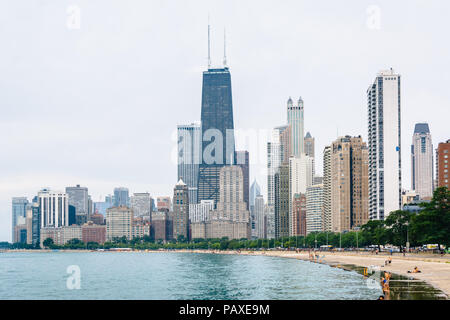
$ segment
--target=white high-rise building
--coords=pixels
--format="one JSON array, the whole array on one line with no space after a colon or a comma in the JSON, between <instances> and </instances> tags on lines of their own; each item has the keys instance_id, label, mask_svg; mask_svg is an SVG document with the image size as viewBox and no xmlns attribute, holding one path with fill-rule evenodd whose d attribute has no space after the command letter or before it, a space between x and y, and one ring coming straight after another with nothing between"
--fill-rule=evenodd
<instances>
[{"instance_id":1,"label":"white high-rise building","mask_svg":"<svg viewBox=\"0 0 450 320\"><path fill-rule=\"evenodd\" d=\"M322 183L317 185L313 185L307 188L306 195L306 233L308 234L312 232L320 232L323 230L322 219L323 195L323 187Z\"/></svg>"},{"instance_id":2,"label":"white high-rise building","mask_svg":"<svg viewBox=\"0 0 450 320\"><path fill-rule=\"evenodd\" d=\"M202 143L202 131L200 122L196 122L188 125L177 125L178 147L178 180L182 179L188 187L189 200L190 204L196 204L198 201L197 197L198 195L198 187L199 165L201 161Z\"/></svg>"},{"instance_id":3,"label":"white high-rise building","mask_svg":"<svg viewBox=\"0 0 450 320\"><path fill-rule=\"evenodd\" d=\"M323 200L322 217L322 221L323 231L328 232L332 230L331 207L331 150L331 146L327 146L324 148L323 155Z\"/></svg>"},{"instance_id":4,"label":"white high-rise building","mask_svg":"<svg viewBox=\"0 0 450 320\"><path fill-rule=\"evenodd\" d=\"M256 227L255 208L255 200L257 196L261 195L261 191L259 186L255 179L250 188L249 203L249 208L251 219L252 238L257 236L256 235Z\"/></svg>"},{"instance_id":5,"label":"white high-rise building","mask_svg":"<svg viewBox=\"0 0 450 320\"><path fill-rule=\"evenodd\" d=\"M254 207L255 213L255 234L256 238L261 239L265 238L266 237L265 224L265 212L264 199L262 195L258 195L255 199L255 209Z\"/></svg>"},{"instance_id":6,"label":"white high-rise building","mask_svg":"<svg viewBox=\"0 0 450 320\"><path fill-rule=\"evenodd\" d=\"M432 140L428 124L426 123L416 123L413 136L411 149L412 189L418 194L421 199L433 197L433 149Z\"/></svg>"},{"instance_id":7,"label":"white high-rise building","mask_svg":"<svg viewBox=\"0 0 450 320\"><path fill-rule=\"evenodd\" d=\"M314 177L313 173L314 159L304 154L299 157L291 157L289 160L289 168L290 190L291 194L305 194L307 187L311 186L313 182Z\"/></svg>"},{"instance_id":8,"label":"white high-rise building","mask_svg":"<svg viewBox=\"0 0 450 320\"><path fill-rule=\"evenodd\" d=\"M266 203L265 210L265 220L266 238L269 239L273 239L275 236L275 212L272 210L270 210L268 205Z\"/></svg>"},{"instance_id":9,"label":"white high-rise building","mask_svg":"<svg viewBox=\"0 0 450 320\"><path fill-rule=\"evenodd\" d=\"M287 114L288 124L291 128L291 148L292 156L298 157L304 153L304 103L301 96L298 101L297 105L294 105L292 100L290 97L287 103Z\"/></svg>"},{"instance_id":10,"label":"white high-rise building","mask_svg":"<svg viewBox=\"0 0 450 320\"><path fill-rule=\"evenodd\" d=\"M401 79L400 75L395 73L392 69L380 72L373 83L367 90L368 104L368 135L369 157L369 218L372 219L384 220L392 211L399 210L401 205L401 118L400 89Z\"/></svg>"},{"instance_id":11,"label":"white high-rise building","mask_svg":"<svg viewBox=\"0 0 450 320\"><path fill-rule=\"evenodd\" d=\"M68 197L66 193L61 191L52 191L48 189L43 189L38 192L38 201L40 209L41 215L41 228L50 227L56 228L69 225L69 208Z\"/></svg>"},{"instance_id":12,"label":"white high-rise building","mask_svg":"<svg viewBox=\"0 0 450 320\"><path fill-rule=\"evenodd\" d=\"M314 176L314 159L304 154L301 154L300 157L291 157L289 160L289 187L290 192L289 211L289 225L290 235L294 235L294 226L296 225L294 212L293 211L293 203L294 195L299 194L305 194L308 187L312 185Z\"/></svg>"},{"instance_id":13,"label":"white high-rise building","mask_svg":"<svg viewBox=\"0 0 450 320\"><path fill-rule=\"evenodd\" d=\"M255 205L255 200L257 196L261 195L261 190L259 185L255 179L250 188L249 205L250 208Z\"/></svg>"},{"instance_id":14,"label":"white high-rise building","mask_svg":"<svg viewBox=\"0 0 450 320\"><path fill-rule=\"evenodd\" d=\"M268 155L267 163L267 167L268 171L267 175L268 179L267 200L269 210L274 208L275 202L275 186L274 181L275 173L277 172L282 160L282 145L280 140L281 128L276 128L272 130L271 141L268 142L267 147L267 157Z\"/></svg>"}]
</instances>

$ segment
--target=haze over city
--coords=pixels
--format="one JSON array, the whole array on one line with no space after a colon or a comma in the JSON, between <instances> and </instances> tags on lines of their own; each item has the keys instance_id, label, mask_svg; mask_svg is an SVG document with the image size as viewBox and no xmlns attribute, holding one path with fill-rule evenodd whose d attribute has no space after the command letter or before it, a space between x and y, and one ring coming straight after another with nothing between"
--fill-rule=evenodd
<instances>
[{"instance_id":1,"label":"haze over city","mask_svg":"<svg viewBox=\"0 0 450 320\"><path fill-rule=\"evenodd\" d=\"M227 35L227 56L232 80L235 129L269 130L286 122L286 103L290 95L295 102L301 95L305 109L305 131L316 137L316 173L322 174L322 150L341 135L362 135L367 142L367 89L379 71L391 67L402 76L402 187L410 190L410 147L415 122L429 123L434 146L449 138L448 123L450 95L446 86L450 79L449 46L444 39L450 26L446 15L450 5L443 1L396 3L385 1L352 1L345 6L331 1L320 3L292 1L214 1L135 1L136 6L117 1L97 1L2 3L0 13L0 34L5 47L0 51L1 85L0 149L2 153L0 171L0 240L11 240L11 198L17 196L33 197L44 186L59 189L80 184L88 187L94 202L112 192L114 187L125 186L132 192L150 192L152 196L172 195L177 178L176 162L171 159L176 143L174 136L177 125L200 120L202 73L207 67L207 36L208 14L211 27L213 65L222 65L224 27ZM257 180L266 198L265 140L259 140L257 147L240 145L237 138L237 150L250 150L250 181ZM71 4L80 8L80 29L67 27L68 9ZM373 22L373 6L379 9L379 20Z\"/></svg>"}]
</instances>

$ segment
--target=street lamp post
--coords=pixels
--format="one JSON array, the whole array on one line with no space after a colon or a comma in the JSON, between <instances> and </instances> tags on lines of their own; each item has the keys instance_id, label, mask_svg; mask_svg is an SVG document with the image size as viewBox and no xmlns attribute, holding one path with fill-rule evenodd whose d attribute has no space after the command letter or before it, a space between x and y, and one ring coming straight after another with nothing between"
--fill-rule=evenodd
<instances>
[{"instance_id":1,"label":"street lamp post","mask_svg":"<svg viewBox=\"0 0 450 320\"><path fill-rule=\"evenodd\" d=\"M357 247L357 251L359 249L358 238L358 231L356 231L356 237Z\"/></svg>"},{"instance_id":2,"label":"street lamp post","mask_svg":"<svg viewBox=\"0 0 450 320\"><path fill-rule=\"evenodd\" d=\"M360 228L359 227L355 227L356 235L357 249L358 251L359 247L358 236Z\"/></svg>"},{"instance_id":3,"label":"street lamp post","mask_svg":"<svg viewBox=\"0 0 450 320\"><path fill-rule=\"evenodd\" d=\"M406 250L409 251L409 221L406 221L407 230L406 245Z\"/></svg>"},{"instance_id":4,"label":"street lamp post","mask_svg":"<svg viewBox=\"0 0 450 320\"><path fill-rule=\"evenodd\" d=\"M315 237L315 249L317 249L317 233L316 232L314 233Z\"/></svg>"}]
</instances>

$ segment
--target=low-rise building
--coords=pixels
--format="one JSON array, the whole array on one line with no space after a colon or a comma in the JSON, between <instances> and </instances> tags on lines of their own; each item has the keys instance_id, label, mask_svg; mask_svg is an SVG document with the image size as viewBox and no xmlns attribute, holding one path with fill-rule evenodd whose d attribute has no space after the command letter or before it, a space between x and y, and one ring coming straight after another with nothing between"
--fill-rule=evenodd
<instances>
[{"instance_id":1,"label":"low-rise building","mask_svg":"<svg viewBox=\"0 0 450 320\"><path fill-rule=\"evenodd\" d=\"M132 233L132 237L135 238L142 238L145 236L150 236L151 232L151 226L149 221L143 219L143 217L138 217L134 219L132 229L133 227Z\"/></svg>"},{"instance_id":2,"label":"low-rise building","mask_svg":"<svg viewBox=\"0 0 450 320\"><path fill-rule=\"evenodd\" d=\"M106 240L106 227L105 225L101 225L95 224L91 221L90 221L82 226L81 227L82 236L82 240L84 243L95 242L101 244L103 244Z\"/></svg>"},{"instance_id":3,"label":"low-rise building","mask_svg":"<svg viewBox=\"0 0 450 320\"><path fill-rule=\"evenodd\" d=\"M77 225L73 225L71 226L67 226L56 228L51 227L47 227L41 228L40 232L41 236L40 243L41 247L43 247L43 243L47 238L51 238L56 245L64 245L69 241L75 239L82 241L82 230L81 226Z\"/></svg>"}]
</instances>

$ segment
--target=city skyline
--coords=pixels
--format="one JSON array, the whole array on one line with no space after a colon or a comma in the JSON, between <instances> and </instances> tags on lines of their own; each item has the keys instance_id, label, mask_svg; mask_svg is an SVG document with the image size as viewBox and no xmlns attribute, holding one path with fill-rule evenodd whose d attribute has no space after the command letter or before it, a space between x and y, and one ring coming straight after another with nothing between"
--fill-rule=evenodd
<instances>
[{"instance_id":1,"label":"city skyline","mask_svg":"<svg viewBox=\"0 0 450 320\"><path fill-rule=\"evenodd\" d=\"M201 84L200 75L205 69L205 20L198 24L199 31L191 34L199 47L189 51L190 62L197 61L195 72L183 72L183 76L176 80L177 89L190 82L181 95L188 104L187 111L183 111L184 106L177 106L176 113L162 114L157 117L173 116L162 121L168 130L164 129L160 136L156 132L162 128L153 122L152 114L148 114L145 121L140 110L145 105L153 105L154 99L149 96L131 105L128 116L118 110L125 101L120 99L109 115L98 113L94 120L85 120L80 127L70 124L66 130L58 124L66 116L76 115L70 108L81 106L80 113L86 116L86 111L94 105L74 96L67 100L63 94L49 91L44 84L37 85L41 93L31 90L33 84L29 81L5 83L5 88L0 94L7 107L6 116L0 122L0 131L11 138L2 142L2 148L8 156L4 159L6 166L1 169L4 180L0 182L2 193L0 200L1 240L11 240L11 198L25 196L30 200L40 190L48 185L53 190L62 190L66 187L79 184L89 188L93 201L97 201L100 195L110 194L114 187L124 185L132 192L149 192L153 197L171 195L176 179L176 163L170 163L170 149L164 147L154 158L150 157L163 144L167 144L171 150L176 144L170 138L177 124L192 122L199 118ZM351 71L347 87L336 85L339 89L348 89L336 99L341 113L353 112L352 121L334 113L335 104L331 107L312 87L331 89L334 77L340 69L330 76L319 68L320 77L311 84L307 83L318 71L305 70L304 80L295 80L293 84L284 79L284 74L271 68L262 80L253 63L246 65L246 57L242 55L247 49L234 22L227 30L229 43L229 66L233 73L233 96L235 128L251 128L268 130L285 122L285 100L292 94L301 95L305 102L305 132L310 132L315 139L317 160L315 170L322 176L321 154L324 146L329 144L339 135L361 135L367 142L365 91L378 71L393 66L402 76L402 187L410 189L410 152L409 148L415 123L426 122L431 125L434 147L448 139L445 123L437 114L445 112L450 98L440 99L439 95L447 94L439 82L425 70L417 69L401 60L402 56L390 51L391 59L384 56L365 65L364 71L355 75L354 67L363 65L364 61L346 64ZM88 66L89 62L75 59L71 61L72 54L66 52L52 75L74 74L71 63L82 68ZM0 53L3 61L13 62L10 66L2 65L6 71L5 76L10 78L11 72L20 70L22 63L33 63L46 51L40 51L28 61L14 60L11 51ZM364 6L360 6L359 19L361 31L375 36L386 31L392 21L381 5L383 22L380 31L366 29L364 23L367 17ZM46 157L33 145L39 141L46 154L53 149L48 143L50 131L58 131L55 147L63 147L58 161ZM250 181L257 180L261 187L261 193L266 197L266 181L264 169L265 162L251 167ZM89 23L88 14L91 5L84 5L82 13L86 17L79 31L56 30L55 36L68 35L72 41L83 41L86 34L77 40L76 32L83 33L84 23ZM127 121L134 120L138 130L119 131L120 135L104 128L121 124L123 115ZM103 87L96 93L89 92L87 86L78 89L89 100L90 94L97 100L111 96ZM213 42L219 42L221 18L213 19ZM285 56L291 65L291 69L307 68L302 62L296 62L296 54ZM29 120L37 110L51 113L50 120ZM79 148L82 141L88 144L87 154L82 157L72 153L72 149ZM271 92L262 92L258 85L264 85L264 79L272 85L278 83ZM424 78L429 78L432 84L425 88L416 86ZM133 89L125 84L124 99L133 96ZM141 147L144 142L151 145L151 154L142 151ZM142 136L145 122L145 128L151 124L155 126L146 136ZM46 161L32 162L30 156L35 153ZM286 45L295 39L293 32L283 39ZM214 61L218 61L222 51L213 48ZM39 76L39 70L31 69L32 80ZM99 145L109 139L114 140L106 148ZM257 157L250 147L250 164ZM17 109L27 114L22 119L15 113ZM17 151L19 145L29 146L26 151ZM328 65L334 58L322 55ZM244 146L237 144L235 150L249 150ZM429 95L419 89L434 89ZM423 114L422 105L427 105L427 115ZM275 25L281 29L289 28L281 23ZM127 161L123 155L136 155ZM113 55L119 59L121 53L113 51ZM108 72L96 76L106 79ZM253 86L246 86L246 81L254 81ZM60 113L54 113L57 104L61 109ZM441 81L449 74L443 70ZM72 44L68 42L62 42L68 49ZM61 91L66 94L69 86L65 89L60 86ZM22 129L21 134L15 129L17 125ZM320 112L320 108L326 108L327 113ZM310 7L317 16L317 8ZM43 67L49 66L48 61L44 61ZM122 69L126 76L131 71ZM103 35L108 34L108 30L102 30ZM268 55L278 52L269 50ZM99 134L96 129L106 130ZM136 144L127 144L135 139ZM92 43L88 47L98 48ZM274 61L277 66L282 62ZM27 46L19 42L18 46Z\"/></svg>"}]
</instances>

